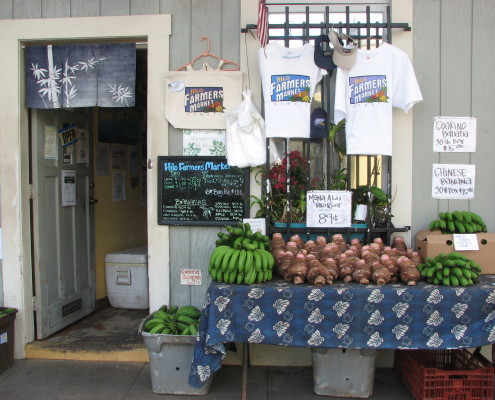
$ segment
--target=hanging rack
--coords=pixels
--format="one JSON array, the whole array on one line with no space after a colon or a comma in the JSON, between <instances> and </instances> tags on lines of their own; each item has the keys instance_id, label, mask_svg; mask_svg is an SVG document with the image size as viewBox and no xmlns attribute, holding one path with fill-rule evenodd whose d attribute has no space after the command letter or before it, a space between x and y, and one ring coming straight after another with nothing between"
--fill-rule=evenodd
<instances>
[{"instance_id":1,"label":"hanging rack","mask_svg":"<svg viewBox=\"0 0 495 400\"><path fill-rule=\"evenodd\" d=\"M222 67L221 71L237 71L240 69L240 65L237 63L233 61L223 58L220 57L211 53L210 50L210 38L206 36L202 36L200 40L201 42L205 40L207 40L207 50L194 58L192 60L176 70L179 71L185 68L190 65L192 66L197 60L203 57L212 57L224 63L222 64L232 64L236 67L230 69Z\"/></svg>"}]
</instances>

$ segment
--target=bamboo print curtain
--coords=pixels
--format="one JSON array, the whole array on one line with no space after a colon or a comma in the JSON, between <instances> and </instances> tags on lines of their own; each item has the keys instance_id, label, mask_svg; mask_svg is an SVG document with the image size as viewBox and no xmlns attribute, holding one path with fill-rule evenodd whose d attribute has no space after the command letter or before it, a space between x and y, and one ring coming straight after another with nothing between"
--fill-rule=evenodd
<instances>
[{"instance_id":1,"label":"bamboo print curtain","mask_svg":"<svg viewBox=\"0 0 495 400\"><path fill-rule=\"evenodd\" d=\"M105 107L134 107L135 101L136 53L135 43L120 43L118 44L90 44L29 46L25 48L27 100L27 107L40 109L59 108L90 107L94 106Z\"/></svg>"}]
</instances>

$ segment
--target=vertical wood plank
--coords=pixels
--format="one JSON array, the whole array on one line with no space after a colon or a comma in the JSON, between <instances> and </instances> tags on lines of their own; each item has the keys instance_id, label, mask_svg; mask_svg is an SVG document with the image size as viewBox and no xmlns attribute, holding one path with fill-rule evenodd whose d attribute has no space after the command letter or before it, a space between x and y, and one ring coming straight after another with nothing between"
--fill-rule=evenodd
<instances>
[{"instance_id":1,"label":"vertical wood plank","mask_svg":"<svg viewBox=\"0 0 495 400\"><path fill-rule=\"evenodd\" d=\"M239 48L240 34L240 8L238 3L228 0L224 0L223 3L222 17L221 48L221 57L234 61L239 63L240 59ZM227 67L233 67L231 65Z\"/></svg>"},{"instance_id":2,"label":"vertical wood plank","mask_svg":"<svg viewBox=\"0 0 495 400\"><path fill-rule=\"evenodd\" d=\"M191 228L186 226L182 227L170 227L170 280L170 294L171 304L182 305L190 304L191 298L191 291L189 286L182 286L180 283L180 270L184 268L189 268L190 264L190 255L189 250L191 246L190 233Z\"/></svg>"},{"instance_id":3,"label":"vertical wood plank","mask_svg":"<svg viewBox=\"0 0 495 400\"><path fill-rule=\"evenodd\" d=\"M191 0L161 0L160 6L161 12L172 16L172 33L170 39L170 69L174 71L191 60L191 51L190 47L191 37L191 19L192 9ZM170 126L169 131L169 155L182 155L183 152L182 147L183 142L182 139L183 130Z\"/></svg>"},{"instance_id":4,"label":"vertical wood plank","mask_svg":"<svg viewBox=\"0 0 495 400\"><path fill-rule=\"evenodd\" d=\"M100 0L71 0L71 17L82 17L99 16L100 4Z\"/></svg>"},{"instance_id":5,"label":"vertical wood plank","mask_svg":"<svg viewBox=\"0 0 495 400\"><path fill-rule=\"evenodd\" d=\"M129 15L130 13L130 0L100 0L100 10L101 16L108 16Z\"/></svg>"},{"instance_id":6,"label":"vertical wood plank","mask_svg":"<svg viewBox=\"0 0 495 400\"><path fill-rule=\"evenodd\" d=\"M12 19L13 17L13 0L4 0L0 2L0 19Z\"/></svg>"},{"instance_id":7,"label":"vertical wood plank","mask_svg":"<svg viewBox=\"0 0 495 400\"><path fill-rule=\"evenodd\" d=\"M219 56L221 51L222 0L211 0L206 2L201 0L192 0L192 18L191 45L192 57L202 53L207 49L207 41L200 41L202 36L207 36L210 40L210 52ZM196 62L194 66L195 69L200 67L202 62L206 61L214 68L218 65L218 61L210 57L205 60L201 59Z\"/></svg>"},{"instance_id":8,"label":"vertical wood plank","mask_svg":"<svg viewBox=\"0 0 495 400\"><path fill-rule=\"evenodd\" d=\"M191 304L201 309L202 304L206 294L208 287L211 282L211 279L208 274L208 264L210 255L215 248L215 242L218 238L216 233L220 230L219 227L200 227L195 229L191 229L191 242L190 251L191 269L200 269L202 276L202 285L191 287Z\"/></svg>"},{"instance_id":9,"label":"vertical wood plank","mask_svg":"<svg viewBox=\"0 0 495 400\"><path fill-rule=\"evenodd\" d=\"M493 171L493 164L495 144L495 136L493 132L493 127L495 120L493 109L493 104L490 100L490 94L495 92L495 82L492 77L495 70L495 57L488 49L492 48L492 38L487 32L492 32L495 21L495 8L492 0L474 0L473 5L472 30L473 34L471 47L472 53L472 116L477 118L477 143L476 152L471 154L471 163L476 165L476 188L475 199L470 201L470 210L480 214L487 224L489 233L495 231L495 209L492 204L495 197L495 189Z\"/></svg>"},{"instance_id":10,"label":"vertical wood plank","mask_svg":"<svg viewBox=\"0 0 495 400\"><path fill-rule=\"evenodd\" d=\"M42 0L41 5L41 18L65 18L70 17L70 1L62 0Z\"/></svg>"},{"instance_id":11,"label":"vertical wood plank","mask_svg":"<svg viewBox=\"0 0 495 400\"><path fill-rule=\"evenodd\" d=\"M416 0L414 4L414 26L412 30L414 35L413 62L415 72L424 100L414 106L413 115L414 132L413 137L413 175L412 228L412 238L418 231L427 227L430 221L438 216L438 202L431 199L431 187L432 165L439 162L439 153L432 152L432 126L434 117L440 115L440 76L441 72L440 63L440 27L438 23L440 19L441 5L441 0Z\"/></svg>"},{"instance_id":12,"label":"vertical wood plank","mask_svg":"<svg viewBox=\"0 0 495 400\"><path fill-rule=\"evenodd\" d=\"M159 0L131 0L131 9L130 11L131 15L136 15L143 14L141 15L155 14L159 14Z\"/></svg>"},{"instance_id":13,"label":"vertical wood plank","mask_svg":"<svg viewBox=\"0 0 495 400\"><path fill-rule=\"evenodd\" d=\"M16 0L13 4L13 15L14 19L35 18L41 18L41 0Z\"/></svg>"},{"instance_id":14,"label":"vertical wood plank","mask_svg":"<svg viewBox=\"0 0 495 400\"><path fill-rule=\"evenodd\" d=\"M472 0L443 0L441 7L441 17L440 21L441 31L441 42L439 47L441 54L441 71L440 78L441 116L471 116L471 78L472 70L471 65L472 61L470 51L472 40ZM470 158L469 153L440 153L441 164L470 164ZM464 210L469 208L468 200L448 200L448 210Z\"/></svg>"}]
</instances>

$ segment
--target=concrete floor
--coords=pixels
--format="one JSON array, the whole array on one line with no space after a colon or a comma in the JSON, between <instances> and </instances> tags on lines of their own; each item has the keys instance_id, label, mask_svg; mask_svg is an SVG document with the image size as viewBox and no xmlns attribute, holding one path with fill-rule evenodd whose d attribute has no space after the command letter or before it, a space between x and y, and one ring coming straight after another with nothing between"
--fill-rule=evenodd
<instances>
[{"instance_id":1,"label":"concrete floor","mask_svg":"<svg viewBox=\"0 0 495 400\"><path fill-rule=\"evenodd\" d=\"M31 343L26 348L27 359L15 361L13 366L0 374L0 399L64 400L75 399L183 399L191 398L220 399L241 399L242 369L237 365L225 365L215 374L209 394L199 396L153 394L148 352L138 332L139 323L148 315L148 310L127 310L104 307L95 313L44 340ZM334 397L316 395L313 390L313 372L311 367L277 367L253 366L248 369L247 398L259 400L318 399ZM372 399L385 400L413 399L406 387L402 384L391 368L376 368ZM169 378L164 376L163 385L174 392Z\"/></svg>"},{"instance_id":2,"label":"concrete floor","mask_svg":"<svg viewBox=\"0 0 495 400\"><path fill-rule=\"evenodd\" d=\"M211 399L220 400L241 399L241 366L223 366L214 377L212 385L208 394L200 396L155 394L152 390L149 363L100 362L56 360L41 360L27 359L15 361L13 366L0 374L0 399L5 400L24 399L37 400L104 399L108 400L157 399ZM316 395L313 391L312 369L307 367L251 367L248 372L247 400L331 399L335 397ZM372 399L379 400L412 400L413 398L395 375L392 369L378 368L375 374L374 389Z\"/></svg>"}]
</instances>

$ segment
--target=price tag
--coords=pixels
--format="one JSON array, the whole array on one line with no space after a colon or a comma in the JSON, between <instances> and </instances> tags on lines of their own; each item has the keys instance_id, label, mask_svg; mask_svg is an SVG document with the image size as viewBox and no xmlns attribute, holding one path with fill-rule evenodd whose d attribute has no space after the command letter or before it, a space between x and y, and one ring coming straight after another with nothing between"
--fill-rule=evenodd
<instances>
[{"instance_id":1,"label":"price tag","mask_svg":"<svg viewBox=\"0 0 495 400\"><path fill-rule=\"evenodd\" d=\"M478 240L477 239L477 235L475 234L454 234L453 236L454 244L454 248L456 251L479 250Z\"/></svg>"},{"instance_id":2,"label":"price tag","mask_svg":"<svg viewBox=\"0 0 495 400\"><path fill-rule=\"evenodd\" d=\"M191 269L181 269L180 274L180 279L181 285L201 285L202 283L201 270Z\"/></svg>"},{"instance_id":3,"label":"price tag","mask_svg":"<svg viewBox=\"0 0 495 400\"><path fill-rule=\"evenodd\" d=\"M265 230L266 232L266 222L265 218L252 218L248 219L243 219L243 223L249 223L252 231L254 233L258 231L259 231L264 235L266 235Z\"/></svg>"}]
</instances>

